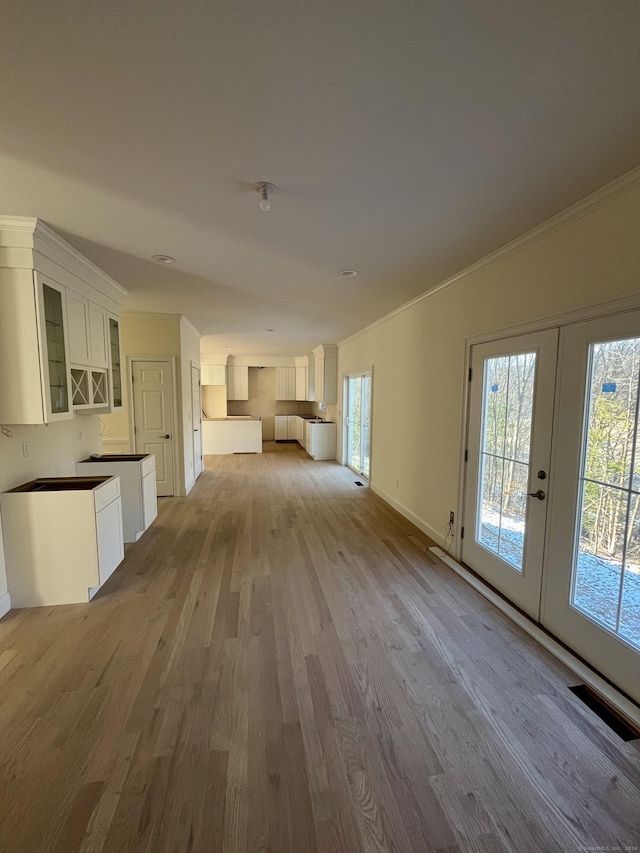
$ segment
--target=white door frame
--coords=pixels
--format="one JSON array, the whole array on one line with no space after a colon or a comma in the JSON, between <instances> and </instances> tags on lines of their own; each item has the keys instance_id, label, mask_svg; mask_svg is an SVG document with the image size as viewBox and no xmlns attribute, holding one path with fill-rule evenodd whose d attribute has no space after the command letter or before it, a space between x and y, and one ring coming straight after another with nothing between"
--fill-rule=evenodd
<instances>
[{"instance_id":1,"label":"white door frame","mask_svg":"<svg viewBox=\"0 0 640 853\"><path fill-rule=\"evenodd\" d=\"M190 361L191 386L192 416L191 426L192 430L193 463L194 473L194 484L204 469L203 453L202 418L202 370L201 365ZM198 371L199 393L199 405L200 407L198 412L194 412L193 407L193 373L194 369ZM200 433L200 457L196 460L196 421L199 425L198 430Z\"/></svg>"},{"instance_id":2,"label":"white door frame","mask_svg":"<svg viewBox=\"0 0 640 853\"><path fill-rule=\"evenodd\" d=\"M374 366L370 365L360 369L351 369L343 373L342 418L342 443L339 463L348 468L347 462L348 454L347 446L348 444L348 427L347 423L348 413L348 395L349 377L368 373L371 377L371 394L370 423L369 431L370 457L370 467L369 476L367 483L370 485L372 481L373 463L373 421L374 399Z\"/></svg>"},{"instance_id":3,"label":"white door frame","mask_svg":"<svg viewBox=\"0 0 640 853\"><path fill-rule=\"evenodd\" d=\"M127 381L126 396L129 414L129 446L135 453L135 411L133 397L133 363L140 361L169 363L171 372L172 384L171 402L172 406L172 423L171 427L172 443L172 452L174 467L174 496L185 496L183 466L181 462L179 434L177 428L178 397L177 392L177 361L175 356L167 355L153 355L137 354L125 356Z\"/></svg>"},{"instance_id":4,"label":"white door frame","mask_svg":"<svg viewBox=\"0 0 640 853\"><path fill-rule=\"evenodd\" d=\"M595 304L586 308L549 316L536 320L494 330L469 337L465 342L464 376L469 377L471 361L471 349L475 345L499 340L598 318L640 309L640 295L635 294L618 299ZM462 540L460 534L465 503L466 455L468 447L469 433L470 383L467 379L464 384L463 398L461 404L461 422L464 426L461 435L459 458L458 497L456 512L457 523L452 551L455 559L460 561Z\"/></svg>"}]
</instances>

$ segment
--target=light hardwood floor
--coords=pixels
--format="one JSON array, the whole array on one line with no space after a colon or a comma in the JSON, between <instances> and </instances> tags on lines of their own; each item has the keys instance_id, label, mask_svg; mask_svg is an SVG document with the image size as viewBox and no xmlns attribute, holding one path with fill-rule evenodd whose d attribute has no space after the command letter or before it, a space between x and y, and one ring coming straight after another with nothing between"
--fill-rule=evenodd
<instances>
[{"instance_id":1,"label":"light hardwood floor","mask_svg":"<svg viewBox=\"0 0 640 853\"><path fill-rule=\"evenodd\" d=\"M640 844L640 753L637 742L624 743L569 692L575 678L425 549L430 541L368 490L356 487L353 473L333 463L314 463L295 445L267 445L263 456L208 457L208 466L189 498L162 499L158 518L92 604L14 611L0 622L0 749L1 755L0 850L5 853L149 851L171 853L416 851L563 851Z\"/></svg>"}]
</instances>

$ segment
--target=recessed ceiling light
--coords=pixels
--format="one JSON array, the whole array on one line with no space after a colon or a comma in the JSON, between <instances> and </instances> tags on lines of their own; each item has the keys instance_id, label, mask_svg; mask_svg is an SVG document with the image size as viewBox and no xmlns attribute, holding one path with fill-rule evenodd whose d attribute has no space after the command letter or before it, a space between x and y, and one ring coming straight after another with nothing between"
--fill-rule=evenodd
<instances>
[{"instance_id":1,"label":"recessed ceiling light","mask_svg":"<svg viewBox=\"0 0 640 853\"><path fill-rule=\"evenodd\" d=\"M157 263L165 265L170 265L175 263L176 259L170 256L161 254L156 254L150 258Z\"/></svg>"},{"instance_id":2,"label":"recessed ceiling light","mask_svg":"<svg viewBox=\"0 0 640 853\"><path fill-rule=\"evenodd\" d=\"M344 269L339 271L339 275L343 277L349 278L354 277L357 275L357 271L352 269Z\"/></svg>"}]
</instances>

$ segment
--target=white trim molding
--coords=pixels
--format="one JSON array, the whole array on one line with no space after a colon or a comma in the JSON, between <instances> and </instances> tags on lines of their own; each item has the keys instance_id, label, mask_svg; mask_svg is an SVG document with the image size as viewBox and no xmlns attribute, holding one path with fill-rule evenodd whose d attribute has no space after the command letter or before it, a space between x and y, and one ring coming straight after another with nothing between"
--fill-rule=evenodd
<instances>
[{"instance_id":1,"label":"white trim molding","mask_svg":"<svg viewBox=\"0 0 640 853\"><path fill-rule=\"evenodd\" d=\"M454 571L543 647L577 676L616 708L619 713L636 726L640 726L640 707L619 691L589 666L577 657L529 618L492 589L479 578L436 546L427 549Z\"/></svg>"},{"instance_id":2,"label":"white trim molding","mask_svg":"<svg viewBox=\"0 0 640 853\"><path fill-rule=\"evenodd\" d=\"M369 488L377 495L429 537L439 544L444 544L444 539L442 534L390 495L380 488L375 483L370 482Z\"/></svg>"},{"instance_id":3,"label":"white trim molding","mask_svg":"<svg viewBox=\"0 0 640 853\"><path fill-rule=\"evenodd\" d=\"M462 283L472 275L503 260L530 245L550 235L561 228L577 220L640 185L640 165L632 170L589 195L537 226L511 241L423 293L339 342L339 347L366 333L397 315L438 295Z\"/></svg>"}]
</instances>

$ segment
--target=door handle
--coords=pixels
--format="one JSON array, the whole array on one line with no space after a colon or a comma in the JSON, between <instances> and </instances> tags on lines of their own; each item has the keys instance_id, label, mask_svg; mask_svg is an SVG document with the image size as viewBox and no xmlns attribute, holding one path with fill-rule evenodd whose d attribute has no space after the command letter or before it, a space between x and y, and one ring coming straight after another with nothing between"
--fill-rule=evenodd
<instances>
[{"instance_id":1,"label":"door handle","mask_svg":"<svg viewBox=\"0 0 640 853\"><path fill-rule=\"evenodd\" d=\"M160 436L166 439L170 439L171 437L171 435L169 434L165 434L164 436Z\"/></svg>"},{"instance_id":2,"label":"door handle","mask_svg":"<svg viewBox=\"0 0 640 853\"><path fill-rule=\"evenodd\" d=\"M544 500L546 497L546 493L542 490L540 489L535 492L531 493L528 493L528 496L534 497L540 500Z\"/></svg>"}]
</instances>

